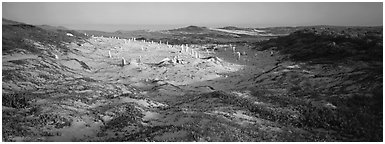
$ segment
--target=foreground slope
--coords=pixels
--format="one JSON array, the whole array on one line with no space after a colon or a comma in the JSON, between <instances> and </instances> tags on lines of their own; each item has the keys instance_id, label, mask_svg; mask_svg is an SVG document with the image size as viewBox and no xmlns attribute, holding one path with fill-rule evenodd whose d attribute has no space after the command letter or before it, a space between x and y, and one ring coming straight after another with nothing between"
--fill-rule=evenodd
<instances>
[{"instance_id":1,"label":"foreground slope","mask_svg":"<svg viewBox=\"0 0 385 144\"><path fill-rule=\"evenodd\" d=\"M258 50L275 50L283 56L285 61L289 60L298 63L300 67L304 67L307 71L297 72L289 71L277 77L280 82L288 82L289 94L298 98L304 98L307 100L320 100L329 102L335 106L335 109L329 110L321 108L311 108L311 110L305 109L312 118L306 122L309 126L315 126L338 131L339 134L350 135L352 139L366 139L372 141L382 140L383 100L383 37L382 27L327 27L310 27L293 33L287 36L259 43Z\"/></svg>"},{"instance_id":2,"label":"foreground slope","mask_svg":"<svg viewBox=\"0 0 385 144\"><path fill-rule=\"evenodd\" d=\"M310 64L306 62L286 59L284 54L273 54L281 50L254 50L247 46L236 45L236 52L242 52L240 59L234 54L229 45L214 45L215 50L199 45L188 45L190 50L186 51L186 46L165 44L131 39L96 37L89 37L69 31L45 31L30 25L3 28L3 47L12 44L3 55L3 101L2 105L3 141L382 141L382 101L377 100L383 96L377 89L382 89L382 83L378 81L369 82L354 76L370 73L373 69L360 69L367 65L366 61L353 65L359 69L353 69L349 64ZM8 29L18 29L20 33L29 33L28 35L14 34ZM382 74L372 73L378 79L382 79ZM352 74L347 77L338 78L345 73ZM20 39L25 43L11 43ZM261 45L271 49L272 44ZM122 58L126 59L126 65L122 65ZM191 55L191 50L200 55ZM19 45L29 45L28 49ZM382 67L382 63L372 68ZM197 30L193 26L190 30ZM50 35L43 38L43 34ZM4 39L9 42L4 44ZM54 43L58 41L66 43Z\"/></svg>"}]
</instances>

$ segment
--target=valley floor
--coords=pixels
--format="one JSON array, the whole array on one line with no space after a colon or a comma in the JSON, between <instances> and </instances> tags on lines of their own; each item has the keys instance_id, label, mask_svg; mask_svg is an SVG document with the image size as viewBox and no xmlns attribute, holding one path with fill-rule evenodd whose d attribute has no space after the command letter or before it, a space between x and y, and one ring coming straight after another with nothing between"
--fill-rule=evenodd
<instances>
[{"instance_id":1,"label":"valley floor","mask_svg":"<svg viewBox=\"0 0 385 144\"><path fill-rule=\"evenodd\" d=\"M90 42L79 46L73 43L68 44L74 51L64 55L58 55L58 59L33 55L3 55L3 135L3 141L250 141L351 141L372 140L366 135L359 137L353 132L349 134L322 124L330 121L321 117L310 119L306 108L320 109L326 112L333 112L337 109L345 109L344 105L329 100L336 96L351 97L356 94L361 94L363 86L347 80L341 81L346 76L353 76L361 73L347 64L333 67L326 67L321 64L311 65L281 60L279 54L270 55L270 51L257 51L242 47L235 50L244 53L239 61L230 48L226 50L207 51L198 46L192 49L199 53L199 59L191 55L179 46L169 46L164 44L118 39L95 37L88 40ZM122 58L126 60L127 65L121 66ZM339 93L329 93L332 89L338 89ZM372 93L365 93L367 98L373 97ZM364 64L356 63L356 66L369 67ZM376 133L377 129L370 129L369 132ZM10 104L4 104L7 100Z\"/></svg>"}]
</instances>

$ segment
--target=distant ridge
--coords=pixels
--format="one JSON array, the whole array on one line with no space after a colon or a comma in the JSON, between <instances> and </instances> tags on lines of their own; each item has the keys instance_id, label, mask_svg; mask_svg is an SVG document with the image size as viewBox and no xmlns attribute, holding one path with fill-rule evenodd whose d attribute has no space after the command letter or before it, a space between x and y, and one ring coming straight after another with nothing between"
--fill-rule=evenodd
<instances>
[{"instance_id":1,"label":"distant ridge","mask_svg":"<svg viewBox=\"0 0 385 144\"><path fill-rule=\"evenodd\" d=\"M70 30L68 28L61 26L57 26L43 25L38 25L36 26L46 30Z\"/></svg>"},{"instance_id":2,"label":"distant ridge","mask_svg":"<svg viewBox=\"0 0 385 144\"><path fill-rule=\"evenodd\" d=\"M187 27L181 28L170 30L168 31L175 31L173 32L178 31L193 32L199 32L208 31L210 30L206 27L193 26L189 26Z\"/></svg>"},{"instance_id":3,"label":"distant ridge","mask_svg":"<svg viewBox=\"0 0 385 144\"><path fill-rule=\"evenodd\" d=\"M240 28L233 26L225 26L227 27L218 28L220 29L233 30L243 30L246 28Z\"/></svg>"},{"instance_id":4,"label":"distant ridge","mask_svg":"<svg viewBox=\"0 0 385 144\"><path fill-rule=\"evenodd\" d=\"M10 20L3 18L2 19L2 25L13 25L26 24L24 23L18 22Z\"/></svg>"},{"instance_id":5,"label":"distant ridge","mask_svg":"<svg viewBox=\"0 0 385 144\"><path fill-rule=\"evenodd\" d=\"M2 19L2 25L25 25L34 26L47 30L71 30L67 28L62 26L58 26L42 25L33 25L24 23L11 20L10 20L3 18Z\"/></svg>"}]
</instances>

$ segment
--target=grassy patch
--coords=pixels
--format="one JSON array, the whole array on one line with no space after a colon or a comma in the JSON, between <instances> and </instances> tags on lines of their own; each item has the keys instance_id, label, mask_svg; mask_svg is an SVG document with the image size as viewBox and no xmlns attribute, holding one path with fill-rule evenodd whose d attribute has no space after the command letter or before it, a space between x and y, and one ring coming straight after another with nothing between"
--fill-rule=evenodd
<instances>
[{"instance_id":1,"label":"grassy patch","mask_svg":"<svg viewBox=\"0 0 385 144\"><path fill-rule=\"evenodd\" d=\"M4 94L3 92L2 99L2 105L5 106L19 109L21 108L25 108L29 106L31 106L30 105L29 101L33 99L34 95L29 93L22 93L8 94Z\"/></svg>"}]
</instances>

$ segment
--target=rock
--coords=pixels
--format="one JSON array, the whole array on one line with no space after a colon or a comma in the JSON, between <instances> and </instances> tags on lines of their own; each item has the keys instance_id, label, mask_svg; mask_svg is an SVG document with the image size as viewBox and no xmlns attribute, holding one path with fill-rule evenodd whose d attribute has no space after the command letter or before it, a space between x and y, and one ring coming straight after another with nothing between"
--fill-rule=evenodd
<instances>
[{"instance_id":1,"label":"rock","mask_svg":"<svg viewBox=\"0 0 385 144\"><path fill-rule=\"evenodd\" d=\"M125 59L123 58L125 57L122 57L121 64L122 67L126 65L127 64Z\"/></svg>"},{"instance_id":2,"label":"rock","mask_svg":"<svg viewBox=\"0 0 385 144\"><path fill-rule=\"evenodd\" d=\"M103 122L104 123L105 123L111 120L112 118L113 120L113 117L106 115L104 116L102 116L101 119Z\"/></svg>"},{"instance_id":3,"label":"rock","mask_svg":"<svg viewBox=\"0 0 385 144\"><path fill-rule=\"evenodd\" d=\"M293 65L291 66L290 66L285 67L291 69L300 68L300 66L298 65Z\"/></svg>"},{"instance_id":4,"label":"rock","mask_svg":"<svg viewBox=\"0 0 385 144\"><path fill-rule=\"evenodd\" d=\"M326 105L324 106L332 109L334 109L338 108L334 105L328 102L329 103L324 104Z\"/></svg>"}]
</instances>

